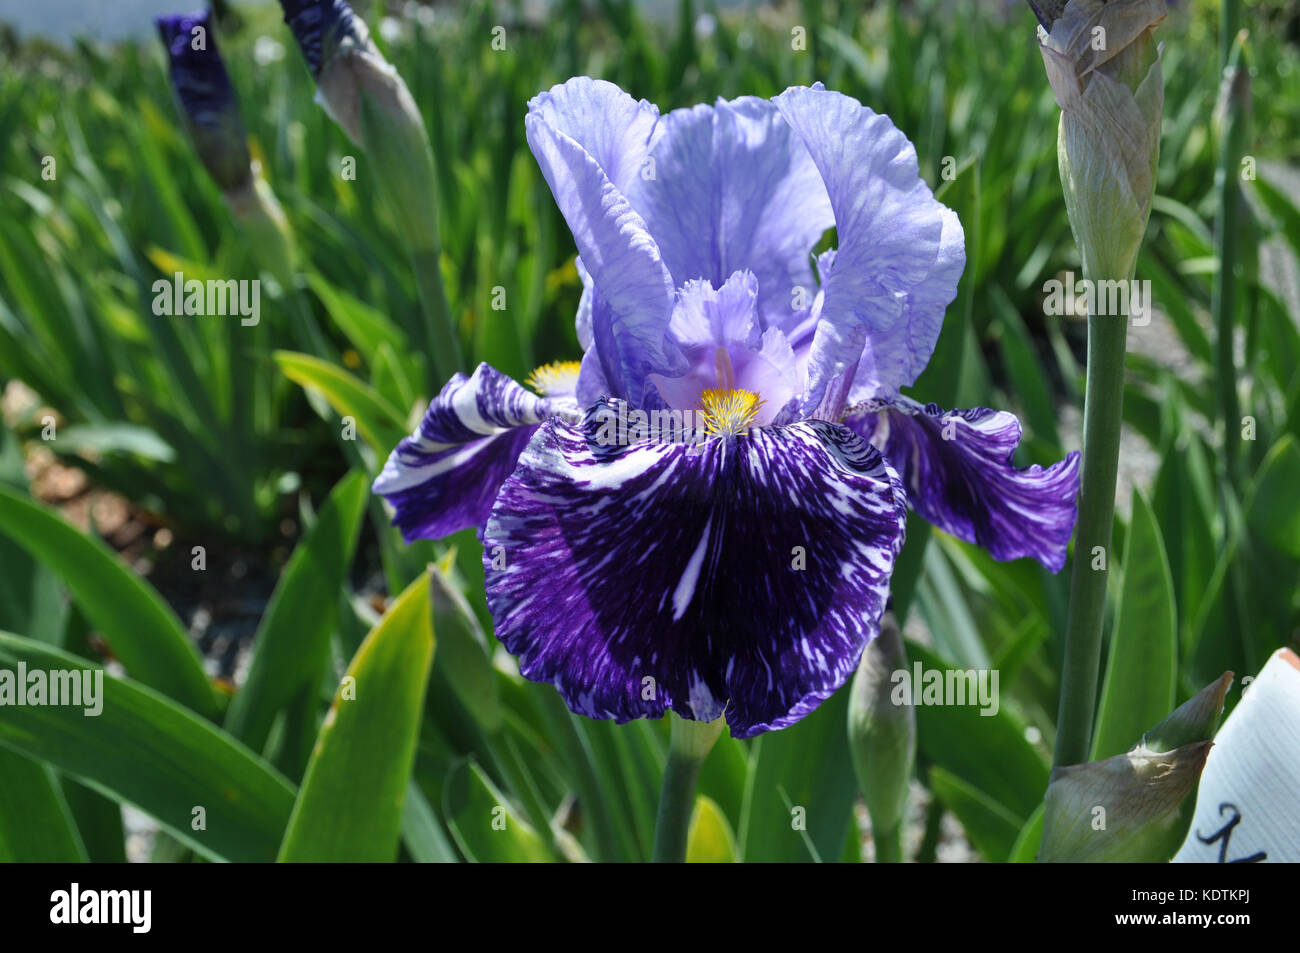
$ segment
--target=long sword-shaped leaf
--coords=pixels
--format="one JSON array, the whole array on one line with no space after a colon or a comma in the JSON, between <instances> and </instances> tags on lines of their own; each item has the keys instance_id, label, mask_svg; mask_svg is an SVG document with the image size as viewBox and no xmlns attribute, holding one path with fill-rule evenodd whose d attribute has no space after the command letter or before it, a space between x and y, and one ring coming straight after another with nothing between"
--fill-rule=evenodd
<instances>
[{"instance_id":1,"label":"long sword-shaped leaf","mask_svg":"<svg viewBox=\"0 0 1300 953\"><path fill-rule=\"evenodd\" d=\"M907 641L907 656L914 664L908 682L915 683L914 672L921 670L921 683L910 685L916 708L919 755L940 766L1020 819L1027 819L1040 802L1050 777L1047 757L1025 738L1025 724L1003 703L1000 682L990 700L998 703L997 711L972 697L965 698L965 704L936 704L926 696L926 684L934 672L941 685L948 680L948 672L963 672L922 645ZM949 701L940 692L940 701Z\"/></svg>"},{"instance_id":2,"label":"long sword-shaped leaf","mask_svg":"<svg viewBox=\"0 0 1300 953\"><path fill-rule=\"evenodd\" d=\"M328 362L309 355L278 350L274 356L286 376L301 386L319 392L340 415L354 417L359 433L378 454L385 455L405 436L405 415L374 389L353 375Z\"/></svg>"},{"instance_id":3,"label":"long sword-shaped leaf","mask_svg":"<svg viewBox=\"0 0 1300 953\"><path fill-rule=\"evenodd\" d=\"M933 766L929 776L931 789L944 805L956 815L969 839L988 861L1001 861L1013 850L1023 821L985 794L939 766Z\"/></svg>"},{"instance_id":4,"label":"long sword-shaped leaf","mask_svg":"<svg viewBox=\"0 0 1300 953\"><path fill-rule=\"evenodd\" d=\"M279 855L281 861L390 861L395 858L403 819L403 801L411 776L427 678L435 649L428 571L405 589L362 643L347 672L319 734Z\"/></svg>"},{"instance_id":5,"label":"long sword-shaped leaf","mask_svg":"<svg viewBox=\"0 0 1300 953\"><path fill-rule=\"evenodd\" d=\"M104 544L83 534L51 512L0 485L0 530L30 552L33 557L59 576L92 625L97 628L132 678L151 686L208 718L220 711L217 697L203 670L199 655L177 617L156 591L121 564Z\"/></svg>"},{"instance_id":6,"label":"long sword-shaped leaf","mask_svg":"<svg viewBox=\"0 0 1300 953\"><path fill-rule=\"evenodd\" d=\"M85 706L32 705L0 707L0 744L45 761L113 799L128 803L153 816L167 831L200 854L212 860L265 861L272 859L293 805L294 789L282 776L229 735L146 686L104 674L100 714L87 716ZM100 672L80 658L21 637L0 633L0 671L16 672L20 662L29 671Z\"/></svg>"},{"instance_id":7,"label":"long sword-shaped leaf","mask_svg":"<svg viewBox=\"0 0 1300 953\"><path fill-rule=\"evenodd\" d=\"M1143 732L1174 708L1177 673L1177 626L1172 577L1158 523L1144 494L1134 490L1132 516L1126 538L1122 585L1115 629L1111 642L1091 755L1095 761L1128 751L1141 737Z\"/></svg>"},{"instance_id":8,"label":"long sword-shaped leaf","mask_svg":"<svg viewBox=\"0 0 1300 953\"><path fill-rule=\"evenodd\" d=\"M85 862L88 857L70 808L52 771L45 765L13 750L0 748L0 862Z\"/></svg>"},{"instance_id":9,"label":"long sword-shaped leaf","mask_svg":"<svg viewBox=\"0 0 1300 953\"><path fill-rule=\"evenodd\" d=\"M846 727L849 690L842 689L825 702L821 707L792 727L763 735L754 744L738 836L740 856L746 861L801 861L838 859L850 827L857 783L848 753Z\"/></svg>"},{"instance_id":10,"label":"long sword-shaped leaf","mask_svg":"<svg viewBox=\"0 0 1300 953\"><path fill-rule=\"evenodd\" d=\"M254 641L254 653L246 682L232 702L225 723L226 729L255 750L262 750L277 714L303 687L322 678L337 611L337 594L342 588L352 557L368 491L364 474L355 471L344 477L331 493L314 524L294 552L279 581Z\"/></svg>"},{"instance_id":11,"label":"long sword-shaped leaf","mask_svg":"<svg viewBox=\"0 0 1300 953\"><path fill-rule=\"evenodd\" d=\"M444 810L453 837L462 851L472 862L545 862L554 859L541 836L517 814L513 807L476 764L461 762L450 770L444 792Z\"/></svg>"}]
</instances>

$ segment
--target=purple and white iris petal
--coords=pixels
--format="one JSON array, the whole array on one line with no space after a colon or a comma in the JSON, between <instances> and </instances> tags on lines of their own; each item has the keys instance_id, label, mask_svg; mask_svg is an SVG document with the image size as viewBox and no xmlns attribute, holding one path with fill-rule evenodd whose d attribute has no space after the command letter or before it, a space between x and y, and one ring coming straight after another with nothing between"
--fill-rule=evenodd
<instances>
[{"instance_id":1,"label":"purple and white iris petal","mask_svg":"<svg viewBox=\"0 0 1300 953\"><path fill-rule=\"evenodd\" d=\"M937 200L920 176L914 147L890 120L846 96L820 88L795 87L774 98L777 108L802 139L821 175L833 207L838 243L833 265L823 277L824 301L809 360L809 382L803 405L806 413L820 406L830 382L854 369L888 396L916 379L933 351L945 306L956 294L955 260L962 257L960 224Z\"/></svg>"},{"instance_id":2,"label":"purple and white iris petal","mask_svg":"<svg viewBox=\"0 0 1300 953\"><path fill-rule=\"evenodd\" d=\"M525 121L527 140L570 230L596 293L589 299L592 340L599 353L605 377L617 394L638 403L642 402L646 367L673 367L675 358L665 334L672 313L674 285L658 248L640 215L634 210L612 176L624 181L634 176L655 127L649 120L658 114L650 104L638 104L612 84L584 79L560 85L533 99Z\"/></svg>"},{"instance_id":3,"label":"purple and white iris petal","mask_svg":"<svg viewBox=\"0 0 1300 953\"><path fill-rule=\"evenodd\" d=\"M1036 464L1021 470L1011 462L1021 439L1021 427L1014 414L983 408L944 411L934 404L924 406L903 397L890 402L873 402L867 409L851 414L843 423L870 441L900 473L911 504L924 519L962 540L982 546L996 559L1004 561L1031 556L1054 573L1063 568L1077 513L1076 501L1079 485L1079 454L1076 450L1046 469Z\"/></svg>"},{"instance_id":4,"label":"purple and white iris petal","mask_svg":"<svg viewBox=\"0 0 1300 953\"><path fill-rule=\"evenodd\" d=\"M761 326L784 326L795 309L792 304L796 286L812 295L811 250L834 221L829 197L808 151L772 102L751 96L670 112L663 120L664 135L652 153L655 175L642 177L630 188L629 199L643 215L677 285L702 277L718 288L734 271L747 270L757 275Z\"/></svg>"},{"instance_id":5,"label":"purple and white iris petal","mask_svg":"<svg viewBox=\"0 0 1300 953\"><path fill-rule=\"evenodd\" d=\"M172 86L187 117L199 127L217 128L230 113L237 113L234 92L214 38L210 34L210 16L207 12L184 15L159 16L155 22L168 53ZM201 31L206 40L196 48L194 44L195 31Z\"/></svg>"},{"instance_id":6,"label":"purple and white iris petal","mask_svg":"<svg viewBox=\"0 0 1300 953\"><path fill-rule=\"evenodd\" d=\"M905 503L899 479L874 449L854 433L826 421L810 421L697 444L655 442L612 446L601 437L611 406L597 404L577 426L553 418L536 434L503 487L483 535L487 596L498 636L531 680L554 683L574 712L597 718L659 717L668 707L687 719L712 720L725 714L734 735L741 738L793 724L845 683L878 626L904 529Z\"/></svg>"},{"instance_id":7,"label":"purple and white iris petal","mask_svg":"<svg viewBox=\"0 0 1300 953\"><path fill-rule=\"evenodd\" d=\"M374 492L386 498L395 508L394 525L398 526L407 542L422 538L436 539L471 526L484 525L500 487L515 466L519 456L541 422L552 413L547 401L534 395L507 376L482 363L469 378L457 373L431 402L418 428L394 449L373 486Z\"/></svg>"},{"instance_id":8,"label":"purple and white iris petal","mask_svg":"<svg viewBox=\"0 0 1300 953\"><path fill-rule=\"evenodd\" d=\"M155 22L167 51L171 83L199 157L216 183L225 193L241 192L251 186L250 157L245 130L228 74L211 30L210 14L202 13L159 17ZM195 48L194 39L197 30L206 36L206 42Z\"/></svg>"}]
</instances>

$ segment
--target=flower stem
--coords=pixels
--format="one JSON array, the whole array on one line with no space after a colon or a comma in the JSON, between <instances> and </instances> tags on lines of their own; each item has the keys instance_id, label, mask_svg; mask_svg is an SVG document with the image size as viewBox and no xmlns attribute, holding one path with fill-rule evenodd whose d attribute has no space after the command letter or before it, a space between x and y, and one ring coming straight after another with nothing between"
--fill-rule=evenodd
<instances>
[{"instance_id":1,"label":"flower stem","mask_svg":"<svg viewBox=\"0 0 1300 953\"><path fill-rule=\"evenodd\" d=\"M1121 426L1127 323L1125 316L1091 314L1088 319L1088 341L1081 484L1063 668L1054 763L1059 766L1082 763L1088 761L1095 706L1110 555Z\"/></svg>"},{"instance_id":2,"label":"flower stem","mask_svg":"<svg viewBox=\"0 0 1300 953\"><path fill-rule=\"evenodd\" d=\"M656 863L680 863L685 861L690 821L694 805L696 785L701 767L724 725L722 718L712 722L700 722L671 715L670 747L662 785L657 817L652 859Z\"/></svg>"},{"instance_id":3,"label":"flower stem","mask_svg":"<svg viewBox=\"0 0 1300 953\"><path fill-rule=\"evenodd\" d=\"M926 811L922 839L915 856L916 863L921 864L935 863L937 855L937 849L942 832L942 822L945 811L942 802L932 795Z\"/></svg>"},{"instance_id":4,"label":"flower stem","mask_svg":"<svg viewBox=\"0 0 1300 953\"><path fill-rule=\"evenodd\" d=\"M901 843L901 824L896 824L890 829L877 832L873 827L873 837L875 848L875 859L877 863L899 863L903 862Z\"/></svg>"},{"instance_id":5,"label":"flower stem","mask_svg":"<svg viewBox=\"0 0 1300 953\"><path fill-rule=\"evenodd\" d=\"M1215 183L1218 203L1214 232L1214 248L1219 264L1212 284L1212 307L1216 330L1216 372L1220 412L1223 418L1223 452L1226 476L1233 487L1239 482L1241 413L1238 395L1234 334L1237 322L1238 276L1242 197L1238 180L1241 156L1245 148L1245 116L1249 106L1249 81L1243 60L1245 31L1232 43L1225 69L1225 85L1219 107L1223 116ZM1235 19L1235 2L1224 2L1224 22Z\"/></svg>"}]
</instances>

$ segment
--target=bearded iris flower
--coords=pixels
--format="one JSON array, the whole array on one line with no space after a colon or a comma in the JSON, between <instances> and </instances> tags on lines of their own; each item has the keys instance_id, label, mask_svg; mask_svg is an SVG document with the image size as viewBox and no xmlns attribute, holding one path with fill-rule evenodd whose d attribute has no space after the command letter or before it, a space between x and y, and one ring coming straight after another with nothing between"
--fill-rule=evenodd
<instances>
[{"instance_id":1,"label":"bearded iris flower","mask_svg":"<svg viewBox=\"0 0 1300 953\"><path fill-rule=\"evenodd\" d=\"M583 360L539 369L532 392L487 365L450 380L414 432L395 449L375 484L408 541L478 526L484 546L487 597L499 637L529 679L553 683L575 713L620 721L674 712L688 720L725 719L740 738L795 723L845 683L880 624L909 504L930 522L1005 559L1031 556L1053 571L1061 569L1076 514L1077 453L1046 469L1012 465L1021 430L1013 415L982 408L946 412L901 396L928 361L965 262L961 224L920 179L914 147L888 118L823 87L791 88L770 101L748 97L661 114L608 83L579 77L532 99L526 121L527 139L576 242L584 290L576 322ZM647 417L690 413L693 427L614 427L638 411ZM839 247L814 257L813 250L833 226Z\"/></svg>"}]
</instances>

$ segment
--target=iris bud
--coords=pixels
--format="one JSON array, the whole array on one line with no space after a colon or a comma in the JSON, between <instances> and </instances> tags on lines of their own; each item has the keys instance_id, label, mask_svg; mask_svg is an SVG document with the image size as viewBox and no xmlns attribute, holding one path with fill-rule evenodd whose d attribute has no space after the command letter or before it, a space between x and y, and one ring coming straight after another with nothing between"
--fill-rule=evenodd
<instances>
[{"instance_id":1,"label":"iris bud","mask_svg":"<svg viewBox=\"0 0 1300 953\"><path fill-rule=\"evenodd\" d=\"M1167 860L1175 848L1179 806L1195 787L1212 743L1208 740L1191 743L1161 754L1141 745L1126 753L1095 762L1055 768L1045 799L1043 838L1038 858L1042 862L1145 862Z\"/></svg>"},{"instance_id":2,"label":"iris bud","mask_svg":"<svg viewBox=\"0 0 1300 953\"><path fill-rule=\"evenodd\" d=\"M1040 26L1038 36L1046 71L1061 111L1058 139L1058 159L1070 224L1083 258L1084 274L1093 279L1126 279L1131 276L1150 211L1155 183L1163 105L1163 82L1159 50L1152 35L1167 13L1165 0L1070 0L1062 6L1052 1L1033 5L1040 20L1060 11L1048 29Z\"/></svg>"},{"instance_id":3,"label":"iris bud","mask_svg":"<svg viewBox=\"0 0 1300 953\"><path fill-rule=\"evenodd\" d=\"M296 247L290 225L271 187L261 175L254 175L245 186L225 193L225 198L254 259L273 275L283 288L292 288L295 280L297 261Z\"/></svg>"},{"instance_id":4,"label":"iris bud","mask_svg":"<svg viewBox=\"0 0 1300 953\"><path fill-rule=\"evenodd\" d=\"M879 860L882 846L895 837L904 815L915 755L916 733L915 712L909 697L906 703L896 703L893 673L907 670L907 660L901 634L893 614L883 616L879 635L867 645L852 683L849 705L848 730L852 760L870 817Z\"/></svg>"},{"instance_id":5,"label":"iris bud","mask_svg":"<svg viewBox=\"0 0 1300 953\"><path fill-rule=\"evenodd\" d=\"M286 19L317 82L316 101L373 163L378 182L399 225L415 250L437 248L433 161L423 119L403 79L374 44L364 21L343 0L280 0Z\"/></svg>"},{"instance_id":6,"label":"iris bud","mask_svg":"<svg viewBox=\"0 0 1300 953\"><path fill-rule=\"evenodd\" d=\"M209 15L205 13L163 16L154 21L166 48L172 87L181 110L187 132L204 166L223 192L247 188L251 183L250 157L245 130L228 76L209 23Z\"/></svg>"},{"instance_id":7,"label":"iris bud","mask_svg":"<svg viewBox=\"0 0 1300 953\"><path fill-rule=\"evenodd\" d=\"M1167 752L1186 744L1212 737L1224 708L1226 695L1233 681L1233 672L1225 672L1217 681L1208 685L1154 727L1147 731L1142 743L1158 752Z\"/></svg>"}]
</instances>

